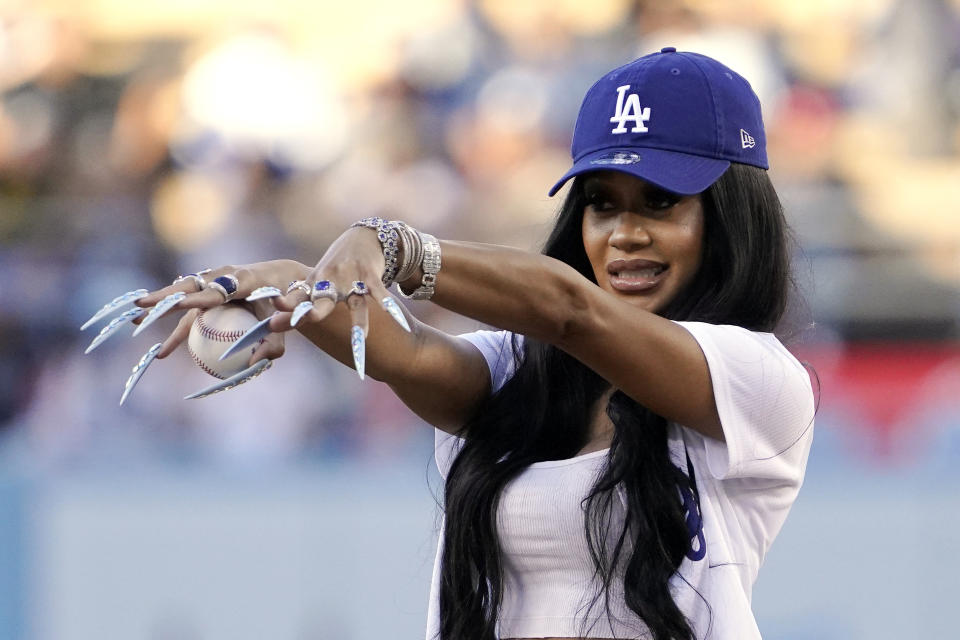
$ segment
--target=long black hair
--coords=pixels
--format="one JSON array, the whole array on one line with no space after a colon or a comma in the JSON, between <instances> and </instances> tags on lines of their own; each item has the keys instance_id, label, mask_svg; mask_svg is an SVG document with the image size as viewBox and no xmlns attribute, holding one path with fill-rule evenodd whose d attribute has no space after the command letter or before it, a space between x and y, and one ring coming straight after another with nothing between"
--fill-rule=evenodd
<instances>
[{"instance_id":1,"label":"long black hair","mask_svg":"<svg viewBox=\"0 0 960 640\"><path fill-rule=\"evenodd\" d=\"M534 462L573 457L588 441L592 408L610 386L599 375L554 346L527 338L513 341L516 373L476 411L461 433L467 440L448 473L445 488L446 522L439 583L440 640L493 640L504 589L496 515L502 488ZM668 583L692 545L679 495L691 495L691 479L668 457L667 420L616 391L605 408L615 428L606 466L584 501L584 531L609 615L609 588L613 580L621 580L627 606L642 619L655 640L694 640L690 624L672 599ZM738 325L756 331L773 331L784 312L790 287L787 229L779 199L764 170L735 163L701 196L704 209L704 247L700 269L689 286L659 314L671 319ZM586 200L580 179L573 183L542 253L567 263L592 282L597 282L583 246L581 224ZM612 516L621 486L625 497L625 513L620 520ZM599 589L590 606L598 602Z\"/></svg>"}]
</instances>

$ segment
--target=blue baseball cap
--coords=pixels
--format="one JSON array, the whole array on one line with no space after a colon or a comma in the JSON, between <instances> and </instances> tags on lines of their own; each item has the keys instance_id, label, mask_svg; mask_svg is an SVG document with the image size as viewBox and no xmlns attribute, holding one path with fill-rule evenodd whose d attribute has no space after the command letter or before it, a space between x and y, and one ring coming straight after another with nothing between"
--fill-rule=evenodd
<instances>
[{"instance_id":1,"label":"blue baseball cap","mask_svg":"<svg viewBox=\"0 0 960 640\"><path fill-rule=\"evenodd\" d=\"M697 53L676 51L674 47L666 47L659 52L647 55L607 73L587 91L576 122L571 149L574 165L548 192L551 197L571 178L590 171L605 169L628 173L675 193L690 195L702 192L717 180L734 161L767 169L766 142L759 100L746 79L714 59Z\"/></svg>"}]
</instances>

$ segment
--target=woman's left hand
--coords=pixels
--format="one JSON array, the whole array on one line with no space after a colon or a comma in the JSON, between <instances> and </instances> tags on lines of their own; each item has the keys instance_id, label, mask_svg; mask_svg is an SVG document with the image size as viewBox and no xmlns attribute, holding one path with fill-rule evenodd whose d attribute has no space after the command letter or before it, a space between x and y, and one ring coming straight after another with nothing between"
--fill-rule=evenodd
<instances>
[{"instance_id":1,"label":"woman's left hand","mask_svg":"<svg viewBox=\"0 0 960 640\"><path fill-rule=\"evenodd\" d=\"M393 319L409 333L411 328L398 304L389 293L382 281L385 268L385 256L375 229L353 226L335 240L305 279L291 284L286 296L275 301L277 308L290 313L279 313L268 323L272 330L287 329L299 326L301 322L320 323L329 316L341 301L346 305L350 316L350 344L354 367L361 379L365 377L366 341L369 330L369 315L368 298L373 297Z\"/></svg>"}]
</instances>

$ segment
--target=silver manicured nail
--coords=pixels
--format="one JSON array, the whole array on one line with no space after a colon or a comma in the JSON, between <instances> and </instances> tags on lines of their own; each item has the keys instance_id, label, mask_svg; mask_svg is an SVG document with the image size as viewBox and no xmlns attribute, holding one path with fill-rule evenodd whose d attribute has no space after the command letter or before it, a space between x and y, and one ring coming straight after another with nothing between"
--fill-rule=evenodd
<instances>
[{"instance_id":1,"label":"silver manicured nail","mask_svg":"<svg viewBox=\"0 0 960 640\"><path fill-rule=\"evenodd\" d=\"M131 376L126 381L123 394L120 401L120 405L122 406L143 375L148 366L153 362L161 347L162 343L156 343L143 355L138 363L133 368Z\"/></svg>"},{"instance_id":2,"label":"silver manicured nail","mask_svg":"<svg viewBox=\"0 0 960 640\"><path fill-rule=\"evenodd\" d=\"M351 347L356 371L362 381L365 377L365 338L363 330L359 325L353 325L351 332Z\"/></svg>"},{"instance_id":3,"label":"silver manicured nail","mask_svg":"<svg viewBox=\"0 0 960 640\"><path fill-rule=\"evenodd\" d=\"M229 347L218 359L220 362L231 355L247 347L255 344L261 341L265 336L269 335L271 331L268 325L272 317L272 315L260 321L254 325L242 336Z\"/></svg>"},{"instance_id":4,"label":"silver manicured nail","mask_svg":"<svg viewBox=\"0 0 960 640\"><path fill-rule=\"evenodd\" d=\"M404 328L407 332L411 332L411 329L403 313L398 304L392 296L386 296L381 301L381 305L400 326Z\"/></svg>"},{"instance_id":5,"label":"silver manicured nail","mask_svg":"<svg viewBox=\"0 0 960 640\"><path fill-rule=\"evenodd\" d=\"M279 288L271 286L263 286L265 287L260 287L251 292L245 299L245 300L250 302L262 299L282 296L283 292Z\"/></svg>"},{"instance_id":6,"label":"silver manicured nail","mask_svg":"<svg viewBox=\"0 0 960 640\"><path fill-rule=\"evenodd\" d=\"M114 311L147 295L148 291L145 289L137 289L123 294L117 297L103 307L79 328L84 330L102 318Z\"/></svg>"},{"instance_id":7,"label":"silver manicured nail","mask_svg":"<svg viewBox=\"0 0 960 640\"><path fill-rule=\"evenodd\" d=\"M246 369L230 377L184 397L184 399L199 399L219 392L228 390L251 380L270 368L273 365L271 360L264 358Z\"/></svg>"},{"instance_id":8,"label":"silver manicured nail","mask_svg":"<svg viewBox=\"0 0 960 640\"><path fill-rule=\"evenodd\" d=\"M290 320L290 326L295 327L300 321L313 307L313 302L308 300L298 304L292 313Z\"/></svg>"},{"instance_id":9,"label":"silver manicured nail","mask_svg":"<svg viewBox=\"0 0 960 640\"><path fill-rule=\"evenodd\" d=\"M177 292L167 296L151 309L148 315L133 333L133 336L137 336L144 330L168 311L185 298L187 294L183 292Z\"/></svg>"},{"instance_id":10,"label":"silver manicured nail","mask_svg":"<svg viewBox=\"0 0 960 640\"><path fill-rule=\"evenodd\" d=\"M88 354L123 327L134 319L146 313L146 309L136 308L126 311L121 315L111 320L98 334L87 348L84 353Z\"/></svg>"}]
</instances>

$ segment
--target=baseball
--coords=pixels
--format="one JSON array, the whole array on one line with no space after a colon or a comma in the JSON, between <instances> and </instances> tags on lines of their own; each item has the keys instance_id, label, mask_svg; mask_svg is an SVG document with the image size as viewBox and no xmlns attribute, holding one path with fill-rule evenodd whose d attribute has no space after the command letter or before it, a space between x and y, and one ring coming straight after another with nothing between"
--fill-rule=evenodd
<instances>
[{"instance_id":1,"label":"baseball","mask_svg":"<svg viewBox=\"0 0 960 640\"><path fill-rule=\"evenodd\" d=\"M225 379L247 368L252 354L258 345L254 345L234 354L222 361L217 359L234 342L245 334L247 330L257 322L256 316L241 305L228 303L201 311L191 326L187 343L189 353L197 365L207 373L220 379Z\"/></svg>"}]
</instances>

